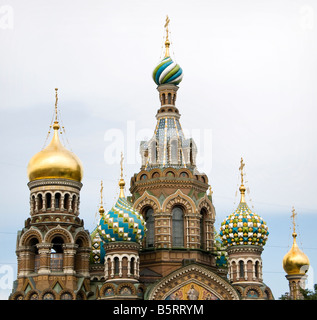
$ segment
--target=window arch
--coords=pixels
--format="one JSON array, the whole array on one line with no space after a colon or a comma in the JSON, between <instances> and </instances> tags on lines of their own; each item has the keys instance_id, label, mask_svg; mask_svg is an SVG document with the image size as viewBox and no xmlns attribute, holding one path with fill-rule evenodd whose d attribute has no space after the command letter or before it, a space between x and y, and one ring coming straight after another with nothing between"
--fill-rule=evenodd
<instances>
[{"instance_id":1,"label":"window arch","mask_svg":"<svg viewBox=\"0 0 317 320\"><path fill-rule=\"evenodd\" d=\"M59 209L61 206L61 195L60 193L56 193L55 196L55 200L54 205L55 203L55 209Z\"/></svg>"},{"instance_id":2,"label":"window arch","mask_svg":"<svg viewBox=\"0 0 317 320\"><path fill-rule=\"evenodd\" d=\"M147 229L146 233L145 242L146 248L153 248L154 246L154 212L153 208L149 207L148 207L145 212L145 220Z\"/></svg>"},{"instance_id":3,"label":"window arch","mask_svg":"<svg viewBox=\"0 0 317 320\"><path fill-rule=\"evenodd\" d=\"M178 140L176 139L172 139L170 143L170 163L173 164L178 164Z\"/></svg>"},{"instance_id":4,"label":"window arch","mask_svg":"<svg viewBox=\"0 0 317 320\"><path fill-rule=\"evenodd\" d=\"M76 196L74 195L73 194L71 206L73 214L74 212L75 214L76 202Z\"/></svg>"},{"instance_id":5,"label":"window arch","mask_svg":"<svg viewBox=\"0 0 317 320\"><path fill-rule=\"evenodd\" d=\"M36 197L38 197L38 210L42 210L43 208L43 199L42 194L40 194Z\"/></svg>"},{"instance_id":6,"label":"window arch","mask_svg":"<svg viewBox=\"0 0 317 320\"><path fill-rule=\"evenodd\" d=\"M46 193L45 195L46 205L46 209L50 209L51 207L51 201L52 203L51 199L51 195L50 193Z\"/></svg>"},{"instance_id":7,"label":"window arch","mask_svg":"<svg viewBox=\"0 0 317 320\"><path fill-rule=\"evenodd\" d=\"M183 247L184 245L184 227L183 214L183 210L180 206L175 206L172 211L172 246L175 247Z\"/></svg>"},{"instance_id":8,"label":"window arch","mask_svg":"<svg viewBox=\"0 0 317 320\"><path fill-rule=\"evenodd\" d=\"M135 269L134 263L135 265L135 259L136 258L132 257L130 263L130 273L133 277Z\"/></svg>"},{"instance_id":9,"label":"window arch","mask_svg":"<svg viewBox=\"0 0 317 320\"><path fill-rule=\"evenodd\" d=\"M244 277L244 271L245 273L244 268L244 261L240 260L239 263L239 277L242 278Z\"/></svg>"},{"instance_id":10,"label":"window arch","mask_svg":"<svg viewBox=\"0 0 317 320\"><path fill-rule=\"evenodd\" d=\"M59 236L57 236L52 239L51 257L50 262L50 267L51 271L62 271L63 269L63 248L64 240Z\"/></svg>"},{"instance_id":11,"label":"window arch","mask_svg":"<svg viewBox=\"0 0 317 320\"><path fill-rule=\"evenodd\" d=\"M64 209L68 211L69 210L69 206L70 196L67 192L64 197Z\"/></svg>"},{"instance_id":12,"label":"window arch","mask_svg":"<svg viewBox=\"0 0 317 320\"><path fill-rule=\"evenodd\" d=\"M113 264L114 262L114 272L116 275L119 274L119 258L117 257L115 257L114 260Z\"/></svg>"},{"instance_id":13,"label":"window arch","mask_svg":"<svg viewBox=\"0 0 317 320\"><path fill-rule=\"evenodd\" d=\"M207 210L204 208L202 208L200 214L201 212L200 225L200 248L204 250L206 250L207 244L206 246L207 240L207 235L206 220Z\"/></svg>"},{"instance_id":14,"label":"window arch","mask_svg":"<svg viewBox=\"0 0 317 320\"><path fill-rule=\"evenodd\" d=\"M255 268L255 277L258 278L259 278L259 261L256 261L254 266Z\"/></svg>"}]
</instances>

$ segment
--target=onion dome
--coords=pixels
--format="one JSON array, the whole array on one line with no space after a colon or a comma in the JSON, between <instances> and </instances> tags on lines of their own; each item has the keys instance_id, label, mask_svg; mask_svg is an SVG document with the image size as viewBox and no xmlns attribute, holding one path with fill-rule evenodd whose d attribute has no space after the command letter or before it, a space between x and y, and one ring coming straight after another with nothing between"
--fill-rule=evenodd
<instances>
[{"instance_id":1,"label":"onion dome","mask_svg":"<svg viewBox=\"0 0 317 320\"><path fill-rule=\"evenodd\" d=\"M98 228L100 236L105 243L111 242L124 241L129 241L136 242L141 244L145 234L146 229L145 226L145 222L142 215L138 211L134 210L132 206L129 202L124 195L124 189L125 183L121 174L121 178L119 182L120 192L119 197L112 209L107 212L101 217Z\"/></svg>"},{"instance_id":2,"label":"onion dome","mask_svg":"<svg viewBox=\"0 0 317 320\"><path fill-rule=\"evenodd\" d=\"M300 250L297 244L296 239L297 235L295 231L295 222L293 222L294 224L294 230L292 235L293 237L293 244L289 252L284 256L283 261L283 267L285 271L288 275L299 274L300 274L304 275L308 270L308 268L310 264L309 260L305 253ZM295 219L295 211L293 208L293 219Z\"/></svg>"},{"instance_id":3,"label":"onion dome","mask_svg":"<svg viewBox=\"0 0 317 320\"><path fill-rule=\"evenodd\" d=\"M157 85L166 84L172 84L177 85L182 81L183 75L183 71L181 67L168 56L169 57L165 57L162 61L161 60L154 70L152 76L154 81Z\"/></svg>"},{"instance_id":4,"label":"onion dome","mask_svg":"<svg viewBox=\"0 0 317 320\"><path fill-rule=\"evenodd\" d=\"M57 120L57 88L56 90L55 121L53 125L54 133L53 137L48 146L33 156L30 161L27 168L27 172L29 180L30 181L42 179L65 179L74 180L80 182L83 176L83 167L79 158L73 153L65 148L62 144L59 138L59 124Z\"/></svg>"},{"instance_id":5,"label":"onion dome","mask_svg":"<svg viewBox=\"0 0 317 320\"><path fill-rule=\"evenodd\" d=\"M171 59L169 52L169 48L170 44L168 37L168 30L169 18L167 17L165 26L166 30L166 34L165 49L166 47L165 55L164 59L158 63L158 64L155 68L152 75L154 81L157 85L168 84L172 84L177 85L182 81L183 75L183 71L179 65Z\"/></svg>"},{"instance_id":6,"label":"onion dome","mask_svg":"<svg viewBox=\"0 0 317 320\"><path fill-rule=\"evenodd\" d=\"M245 245L251 245L264 246L267 240L269 232L266 223L260 216L255 213L253 213L246 203L245 200L245 188L243 184L243 174L242 170L244 165L241 158L241 171L242 181L241 185L239 189L241 194L241 199L237 209L222 222L220 230L220 236L222 240L224 245L228 247L232 246Z\"/></svg>"}]
</instances>

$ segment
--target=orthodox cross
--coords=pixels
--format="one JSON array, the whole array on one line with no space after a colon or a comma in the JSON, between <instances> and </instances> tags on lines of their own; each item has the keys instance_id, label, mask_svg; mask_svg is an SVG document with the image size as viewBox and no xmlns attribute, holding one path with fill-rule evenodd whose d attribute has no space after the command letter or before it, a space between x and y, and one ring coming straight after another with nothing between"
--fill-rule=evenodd
<instances>
[{"instance_id":1,"label":"orthodox cross","mask_svg":"<svg viewBox=\"0 0 317 320\"><path fill-rule=\"evenodd\" d=\"M100 190L101 200L100 204L102 207L103 203L103 182L101 179L101 188Z\"/></svg>"},{"instance_id":2,"label":"orthodox cross","mask_svg":"<svg viewBox=\"0 0 317 320\"><path fill-rule=\"evenodd\" d=\"M121 179L123 179L123 161L124 159L122 151L121 154L121 159L120 163L121 171Z\"/></svg>"},{"instance_id":3,"label":"orthodox cross","mask_svg":"<svg viewBox=\"0 0 317 320\"><path fill-rule=\"evenodd\" d=\"M293 233L295 234L296 233L295 230L295 226L296 226L295 222L295 218L297 214L295 211L294 206L292 209L292 215L291 215L293 222L292 220L293 226Z\"/></svg>"},{"instance_id":4,"label":"orthodox cross","mask_svg":"<svg viewBox=\"0 0 317 320\"><path fill-rule=\"evenodd\" d=\"M58 96L58 88L55 88L55 99L56 97L55 106L55 121L57 121L57 110Z\"/></svg>"},{"instance_id":5,"label":"orthodox cross","mask_svg":"<svg viewBox=\"0 0 317 320\"><path fill-rule=\"evenodd\" d=\"M243 185L243 175L244 177L243 169L245 165L243 161L243 158L241 157L240 165L239 169L241 172L241 185Z\"/></svg>"}]
</instances>

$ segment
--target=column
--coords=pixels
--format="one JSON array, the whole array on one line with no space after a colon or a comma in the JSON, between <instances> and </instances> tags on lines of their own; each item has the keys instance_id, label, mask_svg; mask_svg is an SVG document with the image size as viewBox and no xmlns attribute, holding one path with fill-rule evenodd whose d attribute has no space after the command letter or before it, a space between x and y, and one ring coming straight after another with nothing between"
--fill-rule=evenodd
<instances>
[{"instance_id":1,"label":"column","mask_svg":"<svg viewBox=\"0 0 317 320\"><path fill-rule=\"evenodd\" d=\"M78 245L74 244L63 244L63 272L67 274L74 274L76 273L75 268L75 263L74 265L75 259L76 250L78 247Z\"/></svg>"},{"instance_id":2,"label":"column","mask_svg":"<svg viewBox=\"0 0 317 320\"><path fill-rule=\"evenodd\" d=\"M51 243L41 243L36 245L38 249L38 252L40 256L40 266L39 264L38 274L46 274L51 272L50 267L50 256L52 245Z\"/></svg>"}]
</instances>

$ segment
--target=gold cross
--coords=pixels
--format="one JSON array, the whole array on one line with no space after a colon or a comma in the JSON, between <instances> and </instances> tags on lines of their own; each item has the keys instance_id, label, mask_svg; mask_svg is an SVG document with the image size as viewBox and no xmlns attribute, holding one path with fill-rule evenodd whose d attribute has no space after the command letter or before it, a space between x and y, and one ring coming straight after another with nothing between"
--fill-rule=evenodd
<instances>
[{"instance_id":1,"label":"gold cross","mask_svg":"<svg viewBox=\"0 0 317 320\"><path fill-rule=\"evenodd\" d=\"M168 14L166 18L166 22L164 26L168 31L168 25L170 21L169 16L168 18Z\"/></svg>"},{"instance_id":2,"label":"gold cross","mask_svg":"<svg viewBox=\"0 0 317 320\"><path fill-rule=\"evenodd\" d=\"M243 158L241 157L240 165L239 169L241 172L241 183L243 186L243 175L244 177L243 169L245 165L243 161Z\"/></svg>"},{"instance_id":3,"label":"gold cross","mask_svg":"<svg viewBox=\"0 0 317 320\"><path fill-rule=\"evenodd\" d=\"M101 190L100 188L101 200L100 204L102 207L103 203L103 182L101 179Z\"/></svg>"},{"instance_id":4,"label":"gold cross","mask_svg":"<svg viewBox=\"0 0 317 320\"><path fill-rule=\"evenodd\" d=\"M57 121L57 110L58 96L58 92L57 94L58 88L55 88L55 95L56 99L55 104L55 121Z\"/></svg>"},{"instance_id":5,"label":"gold cross","mask_svg":"<svg viewBox=\"0 0 317 320\"><path fill-rule=\"evenodd\" d=\"M293 224L293 233L297 233L295 231L295 226L296 226L295 222L295 218L297 214L295 211L294 206L292 209L292 215L291 216L293 220L292 222Z\"/></svg>"},{"instance_id":6,"label":"gold cross","mask_svg":"<svg viewBox=\"0 0 317 320\"><path fill-rule=\"evenodd\" d=\"M123 161L124 157L123 156L123 152L121 152L121 159L120 163L121 169L121 179L123 179Z\"/></svg>"}]
</instances>

